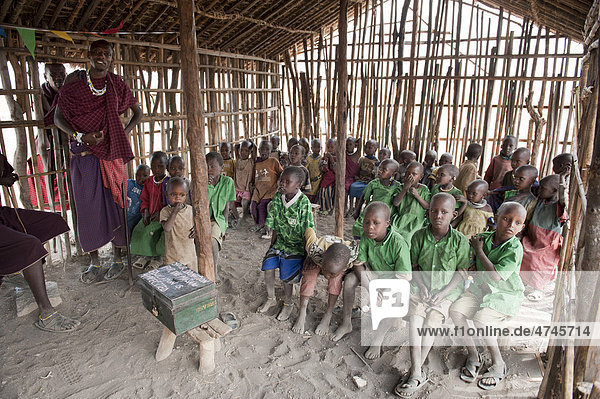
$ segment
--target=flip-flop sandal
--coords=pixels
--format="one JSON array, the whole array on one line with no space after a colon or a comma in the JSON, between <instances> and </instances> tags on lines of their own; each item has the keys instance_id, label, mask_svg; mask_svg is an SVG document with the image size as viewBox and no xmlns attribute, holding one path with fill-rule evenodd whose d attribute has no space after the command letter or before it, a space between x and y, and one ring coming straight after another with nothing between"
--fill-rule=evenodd
<instances>
[{"instance_id":1,"label":"flip-flop sandal","mask_svg":"<svg viewBox=\"0 0 600 399\"><path fill-rule=\"evenodd\" d=\"M482 359L480 354L478 354L478 361L472 361L467 358L465 365L461 368L460 379L465 382L469 383L473 383L477 378L481 370L482 366Z\"/></svg>"},{"instance_id":2,"label":"flip-flop sandal","mask_svg":"<svg viewBox=\"0 0 600 399\"><path fill-rule=\"evenodd\" d=\"M45 318L39 317L37 322L35 324L36 327L44 331L51 332L66 333L71 332L77 329L80 324L80 322L76 320L69 317L62 315L56 311ZM73 325L68 328L63 327L68 323Z\"/></svg>"},{"instance_id":3,"label":"flip-flop sandal","mask_svg":"<svg viewBox=\"0 0 600 399\"><path fill-rule=\"evenodd\" d=\"M104 275L104 280L109 281L110 281L114 280L121 276L125 269L125 266L123 262L114 262L107 271Z\"/></svg>"},{"instance_id":4,"label":"flip-flop sandal","mask_svg":"<svg viewBox=\"0 0 600 399\"><path fill-rule=\"evenodd\" d=\"M493 368L493 366L489 368L487 372L483 374L478 382L477 386L484 390L490 390L495 389L500 382L504 379L507 373L507 367L505 363L502 373ZM483 379L487 378L492 378L496 381L492 384L487 384L483 383Z\"/></svg>"},{"instance_id":5,"label":"flip-flop sandal","mask_svg":"<svg viewBox=\"0 0 600 399\"><path fill-rule=\"evenodd\" d=\"M407 378L405 382L397 385L394 390L395 394L401 397L407 398L412 396L424 386L428 381L427 375L422 374L421 378L415 378L411 377Z\"/></svg>"},{"instance_id":6,"label":"flip-flop sandal","mask_svg":"<svg viewBox=\"0 0 600 399\"><path fill-rule=\"evenodd\" d=\"M234 313L230 312L224 312L220 314L220 319L226 324L233 330L235 330L239 328L241 324L240 322L236 317Z\"/></svg>"},{"instance_id":7,"label":"flip-flop sandal","mask_svg":"<svg viewBox=\"0 0 600 399\"><path fill-rule=\"evenodd\" d=\"M538 290L534 290L526 296L529 301L533 302L537 302L541 301L544 297L544 293L542 291Z\"/></svg>"},{"instance_id":8,"label":"flip-flop sandal","mask_svg":"<svg viewBox=\"0 0 600 399\"><path fill-rule=\"evenodd\" d=\"M80 281L86 284L90 284L96 281L98 275L101 268L101 265L90 265L86 271L82 273L80 277Z\"/></svg>"},{"instance_id":9,"label":"flip-flop sandal","mask_svg":"<svg viewBox=\"0 0 600 399\"><path fill-rule=\"evenodd\" d=\"M144 269L145 267L148 263L149 262L145 257L141 256L132 264L132 267L138 269Z\"/></svg>"}]
</instances>

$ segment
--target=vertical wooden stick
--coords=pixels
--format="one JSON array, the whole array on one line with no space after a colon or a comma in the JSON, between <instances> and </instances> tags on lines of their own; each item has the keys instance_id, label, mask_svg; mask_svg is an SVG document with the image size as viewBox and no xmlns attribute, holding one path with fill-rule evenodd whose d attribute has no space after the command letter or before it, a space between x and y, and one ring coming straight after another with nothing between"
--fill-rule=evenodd
<instances>
[{"instance_id":1,"label":"vertical wooden stick","mask_svg":"<svg viewBox=\"0 0 600 399\"><path fill-rule=\"evenodd\" d=\"M343 225L345 198L345 182L346 154L345 147L347 123L347 87L348 83L347 68L347 14L348 0L340 0L340 10L338 26L339 36L339 40L336 64L337 75L339 78L339 87L337 99L337 139L338 143L337 148L336 177L335 214L335 234L339 237L343 237Z\"/></svg>"},{"instance_id":2,"label":"vertical wooden stick","mask_svg":"<svg viewBox=\"0 0 600 399\"><path fill-rule=\"evenodd\" d=\"M198 73L198 68L196 30L194 16L194 10L195 6L193 0L178 0L180 22L182 85L186 88L184 92L187 120L187 138L190 151L192 179L195 183L192 189L192 196L195 200L192 205L194 209L194 223L197 234L195 239L199 273L215 282L215 277L212 250L211 225L209 213L207 187L206 183L207 169L204 153L205 133L203 119L203 109L200 94L200 85Z\"/></svg>"}]
</instances>

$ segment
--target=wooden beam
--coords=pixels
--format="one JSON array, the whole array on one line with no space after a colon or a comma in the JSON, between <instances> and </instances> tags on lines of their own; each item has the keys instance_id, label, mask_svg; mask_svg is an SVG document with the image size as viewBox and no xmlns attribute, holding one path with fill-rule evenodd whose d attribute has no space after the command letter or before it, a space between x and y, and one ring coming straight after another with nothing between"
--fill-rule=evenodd
<instances>
[{"instance_id":1,"label":"wooden beam","mask_svg":"<svg viewBox=\"0 0 600 399\"><path fill-rule=\"evenodd\" d=\"M207 42L211 42L217 38L220 35L234 23L234 21L233 20L226 23L220 28L208 37ZM251 3L241 11L242 14L246 12L250 9L255 7L261 0L255 0Z\"/></svg>"},{"instance_id":2,"label":"wooden beam","mask_svg":"<svg viewBox=\"0 0 600 399\"><path fill-rule=\"evenodd\" d=\"M50 4L50 1L43 1L41 5L39 9L38 9L35 17L33 21L33 26L35 27L39 26L40 23L47 9Z\"/></svg>"},{"instance_id":3,"label":"wooden beam","mask_svg":"<svg viewBox=\"0 0 600 399\"><path fill-rule=\"evenodd\" d=\"M337 111L337 142L336 183L335 208L335 235L339 237L344 237L343 225L345 198L346 146L345 146L347 131L347 88L348 84L347 63L347 36L348 0L340 0L340 7L338 28L339 36L339 42L337 50L337 61L336 65L338 80Z\"/></svg>"},{"instance_id":4,"label":"wooden beam","mask_svg":"<svg viewBox=\"0 0 600 399\"><path fill-rule=\"evenodd\" d=\"M85 26L85 25L97 7L101 0L94 0L86 9L76 28L78 30L82 30ZM37 26L37 24L34 25Z\"/></svg>"},{"instance_id":5,"label":"wooden beam","mask_svg":"<svg viewBox=\"0 0 600 399\"><path fill-rule=\"evenodd\" d=\"M200 89L195 21L194 16L194 0L178 0L180 24L181 58L182 86L186 88L184 101L187 117L187 138L190 151L191 171L192 178L195 183L192 188L192 193L194 213L194 222L196 234L196 251L198 259L198 272L215 282L212 248L211 227L207 186L207 168L205 158L205 129L201 115L203 111L202 99L200 95Z\"/></svg>"}]
</instances>

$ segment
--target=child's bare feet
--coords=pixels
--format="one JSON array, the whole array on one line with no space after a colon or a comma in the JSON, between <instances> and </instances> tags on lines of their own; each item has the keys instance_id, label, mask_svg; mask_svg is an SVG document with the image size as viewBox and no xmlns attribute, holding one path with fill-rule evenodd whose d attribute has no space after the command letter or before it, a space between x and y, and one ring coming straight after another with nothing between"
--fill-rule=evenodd
<instances>
[{"instance_id":1,"label":"child's bare feet","mask_svg":"<svg viewBox=\"0 0 600 399\"><path fill-rule=\"evenodd\" d=\"M303 334L305 331L306 312L301 311L295 323L292 328L293 333Z\"/></svg>"},{"instance_id":2,"label":"child's bare feet","mask_svg":"<svg viewBox=\"0 0 600 399\"><path fill-rule=\"evenodd\" d=\"M350 320L346 321L344 321L338 328L331 337L332 342L333 341L338 341L346 335L352 331L352 325Z\"/></svg>"},{"instance_id":3,"label":"child's bare feet","mask_svg":"<svg viewBox=\"0 0 600 399\"><path fill-rule=\"evenodd\" d=\"M285 321L289 319L290 316L293 309L293 305L292 303L288 304L284 302L283 306L277 317L277 320L281 321Z\"/></svg>"},{"instance_id":4,"label":"child's bare feet","mask_svg":"<svg viewBox=\"0 0 600 399\"><path fill-rule=\"evenodd\" d=\"M331 317L331 314L325 314L322 319L318 326L316 327L315 332L318 335L326 335L329 333L329 329Z\"/></svg>"},{"instance_id":5,"label":"child's bare feet","mask_svg":"<svg viewBox=\"0 0 600 399\"><path fill-rule=\"evenodd\" d=\"M368 350L365 353L365 358L371 360L373 360L379 358L381 355L381 347L379 346L370 346Z\"/></svg>"},{"instance_id":6,"label":"child's bare feet","mask_svg":"<svg viewBox=\"0 0 600 399\"><path fill-rule=\"evenodd\" d=\"M269 309L277 304L277 302L275 298L267 298L266 302L257 309L257 313L264 313L268 311Z\"/></svg>"}]
</instances>

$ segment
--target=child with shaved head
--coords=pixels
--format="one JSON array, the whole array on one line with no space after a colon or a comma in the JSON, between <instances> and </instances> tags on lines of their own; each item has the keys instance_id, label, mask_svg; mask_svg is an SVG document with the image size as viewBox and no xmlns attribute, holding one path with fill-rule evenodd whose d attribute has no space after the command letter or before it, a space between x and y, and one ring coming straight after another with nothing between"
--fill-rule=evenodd
<instances>
[{"instance_id":1,"label":"child with shaved head","mask_svg":"<svg viewBox=\"0 0 600 399\"><path fill-rule=\"evenodd\" d=\"M430 191L425 185L419 183L423 176L424 167L420 162L412 161L406 170L405 181L398 194L394 198L393 203L395 210L392 215L391 224L395 230L408 240L409 240L413 233L423 227L426 221L425 213L429 206Z\"/></svg>"},{"instance_id":2,"label":"child with shaved head","mask_svg":"<svg viewBox=\"0 0 600 399\"><path fill-rule=\"evenodd\" d=\"M297 333L304 334L308 301L313 295L319 274L323 275L327 280L328 304L327 309L315 331L319 335L326 335L329 331L329 327L336 301L342 289L342 283L345 272L350 268L358 253L358 246L356 242L346 241L336 236L328 235L318 238L313 228L307 228L305 235L305 246L307 255L303 266L300 290L300 312L292 330Z\"/></svg>"},{"instance_id":3,"label":"child with shaved head","mask_svg":"<svg viewBox=\"0 0 600 399\"><path fill-rule=\"evenodd\" d=\"M511 170L511 156L518 144L518 141L516 137L512 135L506 135L502 142L500 154L493 158L485 173L484 178L488 183L491 190L495 190L501 186L503 178L506 172Z\"/></svg>"},{"instance_id":4,"label":"child with shaved head","mask_svg":"<svg viewBox=\"0 0 600 399\"><path fill-rule=\"evenodd\" d=\"M470 143L466 151L465 156L466 160L460 165L458 175L454 183L455 186L466 194L467 188L470 183L478 178L478 162L482 152L482 146L477 143Z\"/></svg>"},{"instance_id":5,"label":"child with shaved head","mask_svg":"<svg viewBox=\"0 0 600 399\"><path fill-rule=\"evenodd\" d=\"M449 312L456 327L468 328L467 319L472 319L476 327L496 326L518 313L524 297L524 287L519 274L524 249L516 235L524 229L527 212L521 204L514 202L504 202L498 210L496 231L482 233L469 239L476 261L476 271L479 272L466 290L451 306ZM486 390L494 389L506 376L507 368L499 350L497 336L488 336L483 338L492 358L492 364L478 382L480 388ZM470 383L476 380L484 363L471 336L465 336L461 338L466 346L468 353L467 361L461 370L460 377L463 381Z\"/></svg>"},{"instance_id":6,"label":"child with shaved head","mask_svg":"<svg viewBox=\"0 0 600 399\"><path fill-rule=\"evenodd\" d=\"M534 209L522 240L524 253L521 269L521 278L531 292L527 294L527 299L534 302L542 300L544 287L555 279L560 256L562 241L562 227L567 218L567 214L565 206L565 193L564 185L560 183L568 172L564 170L563 175L551 175L544 178L540 181L540 185L537 203Z\"/></svg>"},{"instance_id":7,"label":"child with shaved head","mask_svg":"<svg viewBox=\"0 0 600 399\"><path fill-rule=\"evenodd\" d=\"M377 170L378 178L368 183L361 196L356 206L354 214L355 222L352 229L353 239L359 239L362 234L362 227L363 215L361 211L363 204L368 204L374 201L380 201L386 203L390 208L393 204L393 199L399 190L401 185L392 178L398 170L398 163L392 159L385 159Z\"/></svg>"},{"instance_id":8,"label":"child with shaved head","mask_svg":"<svg viewBox=\"0 0 600 399\"><path fill-rule=\"evenodd\" d=\"M467 202L462 205L458 212L458 215L452 223L453 227L455 227L468 238L483 232L493 225L493 220L494 214L489 204L487 204L485 197L488 192L488 183L484 180L478 179L471 182L466 189L466 194Z\"/></svg>"},{"instance_id":9,"label":"child with shaved head","mask_svg":"<svg viewBox=\"0 0 600 399\"><path fill-rule=\"evenodd\" d=\"M447 193L453 196L456 200L456 209L457 211L466 200L462 191L456 187L453 184L459 173L459 169L455 165L449 164L444 164L438 168L436 176L436 184L431 191L431 195L434 195L440 192Z\"/></svg>"},{"instance_id":10,"label":"child with shaved head","mask_svg":"<svg viewBox=\"0 0 600 399\"><path fill-rule=\"evenodd\" d=\"M194 230L193 211L191 206L186 204L186 199L188 191L188 182L181 177L172 177L167 184L167 189L168 205L163 208L160 212L160 222L163 227L165 239L165 255L164 264L170 264L174 262L179 262L187 266L191 269L197 272L198 268L197 259L194 242L195 232Z\"/></svg>"},{"instance_id":11,"label":"child with shaved head","mask_svg":"<svg viewBox=\"0 0 600 399\"><path fill-rule=\"evenodd\" d=\"M423 327L439 328L448 317L448 310L453 301L462 293L459 284L463 279L457 270L469 269L469 243L466 237L451 227L450 223L456 215L455 207L456 201L452 195L445 193L438 193L431 198L428 211L430 224L416 232L412 237L410 250L412 267L411 294L408 314L410 322L410 347L411 365L409 373L396 388L395 392L401 396L411 395L423 387L427 379L422 370L422 366L434 342L435 336L420 336L417 331Z\"/></svg>"},{"instance_id":12,"label":"child with shaved head","mask_svg":"<svg viewBox=\"0 0 600 399\"><path fill-rule=\"evenodd\" d=\"M399 168L395 179L401 183L405 182L404 181L406 171L409 165L416 160L416 153L410 150L402 150L399 155Z\"/></svg>"},{"instance_id":13,"label":"child with shaved head","mask_svg":"<svg viewBox=\"0 0 600 399\"><path fill-rule=\"evenodd\" d=\"M511 166L512 170L505 173L501 185L505 187L514 187L513 183L514 177L514 172L521 166L530 164L531 151L525 147L520 147L515 150L511 156Z\"/></svg>"},{"instance_id":14,"label":"child with shaved head","mask_svg":"<svg viewBox=\"0 0 600 399\"><path fill-rule=\"evenodd\" d=\"M267 295L267 299L258 310L259 313L264 313L277 304L275 296L275 270L279 268L279 274L284 286L284 301L283 306L276 319L283 321L288 319L293 309L292 296L293 283L300 281L302 266L306 252L304 244L304 236L307 228L314 228L314 223L311 204L305 194L301 192L300 188L304 181L306 175L302 169L294 166L290 166L284 169L279 179L279 188L272 201L265 223L273 232L271 240L271 245L264 258L261 269L264 273Z\"/></svg>"},{"instance_id":15,"label":"child with shaved head","mask_svg":"<svg viewBox=\"0 0 600 399\"><path fill-rule=\"evenodd\" d=\"M332 341L337 341L352 331L351 317L355 294L355 290L362 278L369 280L372 272L392 272L398 278L410 279L411 270L409 244L400 234L390 227L390 208L384 202L374 201L367 206L364 213L363 228L357 260L354 265L354 273L348 274L344 281L344 303L342 324L338 328L332 337ZM392 325L390 320L383 320L377 330L373 339L373 344L365 354L365 358L374 359L379 357L381 353L381 345L386 333Z\"/></svg>"},{"instance_id":16,"label":"child with shaved head","mask_svg":"<svg viewBox=\"0 0 600 399\"><path fill-rule=\"evenodd\" d=\"M538 172L537 168L531 165L523 165L515 170L514 175L513 183L516 189L514 190L507 191L504 196L504 201L509 201L518 202L526 208L528 217L527 220L529 220L535 206L536 198L531 189L538 176Z\"/></svg>"},{"instance_id":17,"label":"child with shaved head","mask_svg":"<svg viewBox=\"0 0 600 399\"><path fill-rule=\"evenodd\" d=\"M426 185L431 181L430 177L434 169L433 169L437 161L437 152L434 150L428 150L425 155L423 163L424 169L424 175L421 182Z\"/></svg>"}]
</instances>

